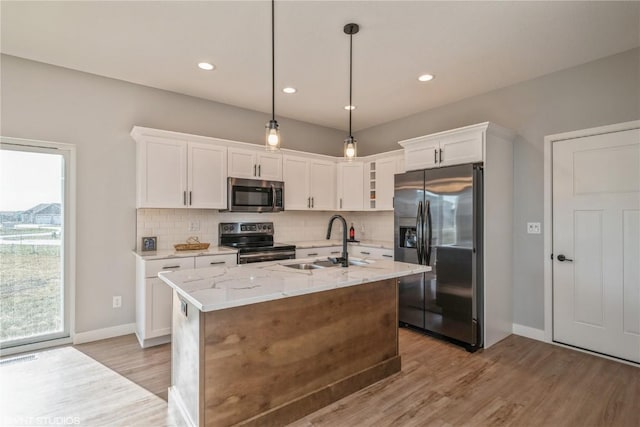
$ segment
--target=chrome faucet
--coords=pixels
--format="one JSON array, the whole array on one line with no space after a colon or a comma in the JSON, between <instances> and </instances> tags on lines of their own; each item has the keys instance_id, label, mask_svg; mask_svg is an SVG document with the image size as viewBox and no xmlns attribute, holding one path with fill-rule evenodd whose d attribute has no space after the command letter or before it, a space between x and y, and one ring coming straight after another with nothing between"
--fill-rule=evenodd
<instances>
[{"instance_id":1,"label":"chrome faucet","mask_svg":"<svg viewBox=\"0 0 640 427\"><path fill-rule=\"evenodd\" d=\"M338 219L342 222L343 230L343 235L342 242L343 248L342 253L342 257L337 259L341 262L342 267L348 267L349 265L348 261L347 242L347 224L345 219L340 215L336 214L331 217L329 221L326 239L329 240L331 236L332 226L334 220Z\"/></svg>"}]
</instances>

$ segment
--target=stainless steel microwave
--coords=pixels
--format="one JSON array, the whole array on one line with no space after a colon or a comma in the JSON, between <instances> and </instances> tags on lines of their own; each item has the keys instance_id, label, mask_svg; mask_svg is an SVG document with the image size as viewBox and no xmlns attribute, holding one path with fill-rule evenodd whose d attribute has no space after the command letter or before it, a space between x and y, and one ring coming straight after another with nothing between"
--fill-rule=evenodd
<instances>
[{"instance_id":1,"label":"stainless steel microwave","mask_svg":"<svg viewBox=\"0 0 640 427\"><path fill-rule=\"evenodd\" d=\"M245 179L228 177L228 211L235 212L278 212L284 210L284 182L278 181L272 181Z\"/></svg>"}]
</instances>

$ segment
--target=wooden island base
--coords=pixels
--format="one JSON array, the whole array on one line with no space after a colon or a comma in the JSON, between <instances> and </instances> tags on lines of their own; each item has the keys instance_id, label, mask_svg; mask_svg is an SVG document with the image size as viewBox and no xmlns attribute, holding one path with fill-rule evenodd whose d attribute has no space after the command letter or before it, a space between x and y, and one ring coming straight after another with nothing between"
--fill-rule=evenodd
<instances>
[{"instance_id":1,"label":"wooden island base","mask_svg":"<svg viewBox=\"0 0 640 427\"><path fill-rule=\"evenodd\" d=\"M209 312L201 312L191 305L187 304L187 317L182 313L180 297L174 292L173 316L172 383L169 394L170 409L188 425L203 426L251 425L276 426L289 423L399 371L401 366L398 350L397 279L389 279L370 283Z\"/></svg>"}]
</instances>

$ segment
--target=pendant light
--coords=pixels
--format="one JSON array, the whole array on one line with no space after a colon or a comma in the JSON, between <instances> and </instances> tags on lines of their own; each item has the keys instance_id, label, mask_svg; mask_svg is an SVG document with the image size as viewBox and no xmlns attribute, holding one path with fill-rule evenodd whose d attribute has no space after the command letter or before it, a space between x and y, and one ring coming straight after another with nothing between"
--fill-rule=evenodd
<instances>
[{"instance_id":1,"label":"pendant light","mask_svg":"<svg viewBox=\"0 0 640 427\"><path fill-rule=\"evenodd\" d=\"M359 32L359 25L354 23L350 23L344 26L344 33L349 35L350 41L349 71L349 104L348 108L349 112L349 136L344 142L344 158L350 162L356 158L357 154L357 142L352 133L352 112L355 108L352 102L352 66L353 60L352 56L353 48L353 35Z\"/></svg>"},{"instance_id":2,"label":"pendant light","mask_svg":"<svg viewBox=\"0 0 640 427\"><path fill-rule=\"evenodd\" d=\"M268 151L275 151L280 149L281 141L278 122L275 119L275 39L274 16L274 6L275 0L271 0L271 30L272 52L272 118L266 125L266 133L265 146Z\"/></svg>"}]
</instances>

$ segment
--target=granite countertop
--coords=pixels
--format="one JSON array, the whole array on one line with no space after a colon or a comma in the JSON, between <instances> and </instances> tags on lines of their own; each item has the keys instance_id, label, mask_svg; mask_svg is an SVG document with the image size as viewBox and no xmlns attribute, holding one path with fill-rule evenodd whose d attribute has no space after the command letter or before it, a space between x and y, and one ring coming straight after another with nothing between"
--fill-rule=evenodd
<instances>
[{"instance_id":1,"label":"granite countertop","mask_svg":"<svg viewBox=\"0 0 640 427\"><path fill-rule=\"evenodd\" d=\"M312 270L299 270L288 267L284 264L307 263L326 258L310 258L230 266L224 266L158 273L158 277L177 291L179 295L192 304L201 311L206 312L263 302L388 279L429 271L430 267L387 260L370 260L367 265L344 268L338 266Z\"/></svg>"},{"instance_id":2,"label":"granite countertop","mask_svg":"<svg viewBox=\"0 0 640 427\"><path fill-rule=\"evenodd\" d=\"M206 250L185 251L165 250L149 252L134 251L134 254L144 260L150 260L172 258L192 257L214 255L221 255L236 254L238 250L225 247L215 246L211 246Z\"/></svg>"},{"instance_id":3,"label":"granite countertop","mask_svg":"<svg viewBox=\"0 0 640 427\"><path fill-rule=\"evenodd\" d=\"M333 246L342 246L342 240L309 240L311 241L287 242L287 244L297 245L296 246L297 249L303 249L324 247ZM370 240L363 240L358 242L348 242L349 245L353 245L360 246L376 248L393 249L393 242Z\"/></svg>"}]
</instances>

